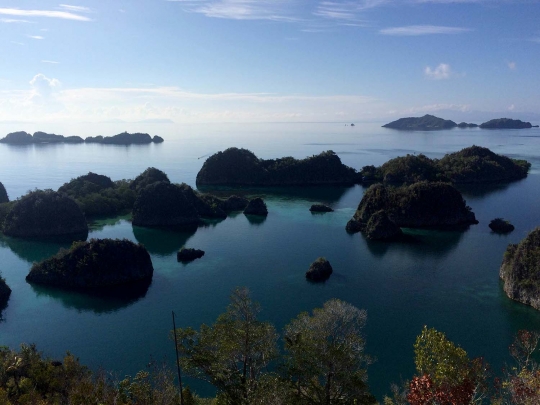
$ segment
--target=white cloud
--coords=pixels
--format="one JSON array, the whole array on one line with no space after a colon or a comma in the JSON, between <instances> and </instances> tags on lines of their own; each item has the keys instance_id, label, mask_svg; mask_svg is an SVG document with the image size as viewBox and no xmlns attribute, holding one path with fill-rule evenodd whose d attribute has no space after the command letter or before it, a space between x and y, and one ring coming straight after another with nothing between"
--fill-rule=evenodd
<instances>
[{"instance_id":1,"label":"white cloud","mask_svg":"<svg viewBox=\"0 0 540 405\"><path fill-rule=\"evenodd\" d=\"M0 8L0 15L7 15L23 17L39 17L54 18L70 20L81 21L90 21L90 19L84 16L65 11L36 10L26 10L10 8Z\"/></svg>"},{"instance_id":2,"label":"white cloud","mask_svg":"<svg viewBox=\"0 0 540 405\"><path fill-rule=\"evenodd\" d=\"M88 13L91 12L91 9L87 7L71 5L61 4L60 3L59 7L66 10L74 12L84 13Z\"/></svg>"},{"instance_id":3,"label":"white cloud","mask_svg":"<svg viewBox=\"0 0 540 405\"><path fill-rule=\"evenodd\" d=\"M12 44L21 45L19 46L24 46L25 44L20 42L12 41L11 42Z\"/></svg>"},{"instance_id":4,"label":"white cloud","mask_svg":"<svg viewBox=\"0 0 540 405\"><path fill-rule=\"evenodd\" d=\"M433 69L429 66L424 69L424 73L427 78L435 80L440 80L449 79L453 74L450 65L443 63L442 63Z\"/></svg>"},{"instance_id":5,"label":"white cloud","mask_svg":"<svg viewBox=\"0 0 540 405\"><path fill-rule=\"evenodd\" d=\"M511 70L515 70L517 66L516 63L517 62L508 62L507 64L509 69Z\"/></svg>"},{"instance_id":6,"label":"white cloud","mask_svg":"<svg viewBox=\"0 0 540 405\"><path fill-rule=\"evenodd\" d=\"M510 111L514 111L515 107L515 105L513 104L509 106L508 109Z\"/></svg>"},{"instance_id":7,"label":"white cloud","mask_svg":"<svg viewBox=\"0 0 540 405\"><path fill-rule=\"evenodd\" d=\"M0 21L4 23L31 23L31 21L20 19L14 19L2 18Z\"/></svg>"},{"instance_id":8,"label":"white cloud","mask_svg":"<svg viewBox=\"0 0 540 405\"><path fill-rule=\"evenodd\" d=\"M41 60L42 63L55 64L59 64L59 62L50 60Z\"/></svg>"},{"instance_id":9,"label":"white cloud","mask_svg":"<svg viewBox=\"0 0 540 405\"><path fill-rule=\"evenodd\" d=\"M361 19L360 13L365 10L379 6L388 2L388 0L362 0L360 1L322 1L317 5L313 14L316 16L328 19L342 20L349 21L353 21Z\"/></svg>"},{"instance_id":10,"label":"white cloud","mask_svg":"<svg viewBox=\"0 0 540 405\"><path fill-rule=\"evenodd\" d=\"M28 37L36 40L43 40L44 38L43 36L33 35L28 35Z\"/></svg>"},{"instance_id":11,"label":"white cloud","mask_svg":"<svg viewBox=\"0 0 540 405\"><path fill-rule=\"evenodd\" d=\"M58 79L52 78L52 79L47 77L43 74L39 73L40 74L35 75L29 83L33 87L29 95L29 100L31 100L38 103L48 98L52 95L55 90L59 88L61 83Z\"/></svg>"},{"instance_id":12,"label":"white cloud","mask_svg":"<svg viewBox=\"0 0 540 405\"><path fill-rule=\"evenodd\" d=\"M444 26L422 25L414 25L412 26L394 27L382 29L379 32L384 35L403 36L417 36L424 35L447 34L459 34L471 31L471 28L453 27Z\"/></svg>"}]
</instances>

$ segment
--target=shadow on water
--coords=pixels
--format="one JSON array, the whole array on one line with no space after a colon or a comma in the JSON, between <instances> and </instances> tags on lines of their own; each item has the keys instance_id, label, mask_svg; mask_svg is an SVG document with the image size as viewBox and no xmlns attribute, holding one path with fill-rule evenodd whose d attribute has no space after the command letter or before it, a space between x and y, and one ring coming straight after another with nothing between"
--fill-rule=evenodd
<instances>
[{"instance_id":1,"label":"shadow on water","mask_svg":"<svg viewBox=\"0 0 540 405\"><path fill-rule=\"evenodd\" d=\"M23 239L11 237L0 234L0 246L6 246L16 255L20 258L30 263L41 261L56 254L62 248L68 248L76 241L86 240L89 234L85 233L84 234L72 235L59 237Z\"/></svg>"},{"instance_id":2,"label":"shadow on water","mask_svg":"<svg viewBox=\"0 0 540 405\"><path fill-rule=\"evenodd\" d=\"M458 227L453 227L445 229L404 229L404 235L396 241L376 241L370 240L361 234L366 243L367 248L373 256L381 258L391 251L396 252L404 253L414 258L419 258L428 256L439 257L444 257L454 250L458 245L464 234L469 228L469 226L462 226Z\"/></svg>"},{"instance_id":3,"label":"shadow on water","mask_svg":"<svg viewBox=\"0 0 540 405\"><path fill-rule=\"evenodd\" d=\"M267 216L259 215L251 215L245 214L245 216L250 224L251 225L255 226L259 226L263 224L266 220L267 218Z\"/></svg>"},{"instance_id":4,"label":"shadow on water","mask_svg":"<svg viewBox=\"0 0 540 405\"><path fill-rule=\"evenodd\" d=\"M8 300L0 301L0 323L1 323L5 320L3 315L4 311L8 306L9 298Z\"/></svg>"},{"instance_id":5,"label":"shadow on water","mask_svg":"<svg viewBox=\"0 0 540 405\"><path fill-rule=\"evenodd\" d=\"M163 256L175 253L197 232L197 226L193 227L177 229L147 228L145 227L133 226L133 232L135 237L138 242L145 246L148 251L152 254L163 255Z\"/></svg>"},{"instance_id":6,"label":"shadow on water","mask_svg":"<svg viewBox=\"0 0 540 405\"><path fill-rule=\"evenodd\" d=\"M300 200L329 203L334 203L339 201L346 192L353 188L344 186L301 186L279 187L236 187L214 186L198 186L197 189L201 192L211 194L221 198L226 198L232 195L247 196L245 197L255 196L259 196L270 199L274 196L280 199Z\"/></svg>"},{"instance_id":7,"label":"shadow on water","mask_svg":"<svg viewBox=\"0 0 540 405\"><path fill-rule=\"evenodd\" d=\"M457 184L456 187L463 195L466 200L468 196L478 198L484 197L493 193L505 191L507 189L512 185L517 184L523 181L524 179L512 182L496 183L474 184Z\"/></svg>"},{"instance_id":8,"label":"shadow on water","mask_svg":"<svg viewBox=\"0 0 540 405\"><path fill-rule=\"evenodd\" d=\"M135 303L145 297L152 282L152 280L123 286L92 292L83 292L66 290L54 287L49 287L30 283L31 287L38 297L43 296L52 298L61 302L62 306L68 309L75 309L80 312L86 312L90 311L98 314L107 313L111 313L127 307Z\"/></svg>"}]
</instances>

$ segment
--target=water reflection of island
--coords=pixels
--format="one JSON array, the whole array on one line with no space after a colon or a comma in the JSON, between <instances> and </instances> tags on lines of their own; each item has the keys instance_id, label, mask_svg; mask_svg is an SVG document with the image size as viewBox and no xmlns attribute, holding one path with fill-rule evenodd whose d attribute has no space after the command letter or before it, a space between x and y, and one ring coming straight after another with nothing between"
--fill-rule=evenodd
<instances>
[{"instance_id":1,"label":"water reflection of island","mask_svg":"<svg viewBox=\"0 0 540 405\"><path fill-rule=\"evenodd\" d=\"M64 307L70 309L75 309L80 312L85 312L90 311L98 314L114 312L132 305L138 301L145 297L152 282L153 281L149 280L124 286L91 292L87 292L71 291L58 288L31 284L31 287L38 297L43 296L50 297L61 302Z\"/></svg>"},{"instance_id":2,"label":"water reflection of island","mask_svg":"<svg viewBox=\"0 0 540 405\"><path fill-rule=\"evenodd\" d=\"M38 262L54 255L62 248L68 249L74 241L86 240L87 235L73 235L62 237L54 237L35 239L36 238L28 239L16 238L6 236L0 233L0 246L6 246L16 255L23 260L29 263Z\"/></svg>"},{"instance_id":3,"label":"water reflection of island","mask_svg":"<svg viewBox=\"0 0 540 405\"><path fill-rule=\"evenodd\" d=\"M145 246L150 253L163 256L170 255L177 252L197 231L197 227L177 229L147 228L145 227L133 226L133 232L135 237L138 242Z\"/></svg>"}]
</instances>

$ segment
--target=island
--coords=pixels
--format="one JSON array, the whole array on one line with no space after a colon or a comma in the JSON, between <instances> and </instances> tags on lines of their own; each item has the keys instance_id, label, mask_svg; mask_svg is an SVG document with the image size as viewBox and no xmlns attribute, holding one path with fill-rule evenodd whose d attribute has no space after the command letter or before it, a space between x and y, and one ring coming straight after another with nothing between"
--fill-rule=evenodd
<instances>
[{"instance_id":1,"label":"island","mask_svg":"<svg viewBox=\"0 0 540 405\"><path fill-rule=\"evenodd\" d=\"M502 218L496 218L492 220L491 220L488 226L493 232L498 233L507 233L511 232L516 228L509 221L505 220Z\"/></svg>"},{"instance_id":2,"label":"island","mask_svg":"<svg viewBox=\"0 0 540 405\"><path fill-rule=\"evenodd\" d=\"M243 213L247 215L267 216L268 212L267 207L264 201L260 198L257 198L250 200L248 204Z\"/></svg>"},{"instance_id":3,"label":"island","mask_svg":"<svg viewBox=\"0 0 540 405\"><path fill-rule=\"evenodd\" d=\"M163 138L157 135L152 138L148 133L135 133L131 134L126 132L112 136L108 136L104 137L100 135L93 137L88 137L84 139L78 136L66 136L46 133L41 131L36 132L32 135L24 131L19 131L7 134L4 138L0 139L0 143L15 145L44 144L66 143L71 144L92 143L122 145L141 144L160 143L165 142Z\"/></svg>"},{"instance_id":4,"label":"island","mask_svg":"<svg viewBox=\"0 0 540 405\"><path fill-rule=\"evenodd\" d=\"M161 181L148 185L138 191L133 210L133 225L151 227L179 227L197 225L200 223L200 215L184 194L183 190L178 186L165 181Z\"/></svg>"},{"instance_id":5,"label":"island","mask_svg":"<svg viewBox=\"0 0 540 405\"><path fill-rule=\"evenodd\" d=\"M1 181L0 183L0 204L9 202L9 198L6 190Z\"/></svg>"},{"instance_id":6,"label":"island","mask_svg":"<svg viewBox=\"0 0 540 405\"><path fill-rule=\"evenodd\" d=\"M385 241L396 239L402 235L402 231L400 227L388 217L388 215L385 210L380 210L371 215L365 227L365 234L368 239L375 240L387 240Z\"/></svg>"},{"instance_id":7,"label":"island","mask_svg":"<svg viewBox=\"0 0 540 405\"><path fill-rule=\"evenodd\" d=\"M414 117L402 118L387 124L383 125L383 128L387 128L401 130L412 131L416 130L423 131L442 130L455 128L458 125L453 121L444 119L431 115L427 114L422 117Z\"/></svg>"},{"instance_id":8,"label":"island","mask_svg":"<svg viewBox=\"0 0 540 405\"><path fill-rule=\"evenodd\" d=\"M438 181L451 182L456 184L473 183L505 182L518 180L527 177L531 164L524 160L510 158L493 152L487 148L474 145L456 152L447 154L442 159L431 159L422 154L401 156L390 160L379 167L371 166L364 166L360 172L364 183L380 182L400 184L409 184L421 181Z\"/></svg>"},{"instance_id":9,"label":"island","mask_svg":"<svg viewBox=\"0 0 540 405\"><path fill-rule=\"evenodd\" d=\"M180 262L190 262L200 258L204 256L205 254L204 250L183 247L177 253L177 261Z\"/></svg>"},{"instance_id":10,"label":"island","mask_svg":"<svg viewBox=\"0 0 540 405\"><path fill-rule=\"evenodd\" d=\"M347 224L346 230L353 233L360 231L364 232L368 230L367 226L372 216L383 209L389 219L399 227L419 228L424 227L439 227L470 224L478 223L473 212L466 204L460 192L450 184L439 182L419 182L411 185L397 188L380 184L374 184L367 189L353 217Z\"/></svg>"},{"instance_id":11,"label":"island","mask_svg":"<svg viewBox=\"0 0 540 405\"><path fill-rule=\"evenodd\" d=\"M135 200L135 192L130 186L130 182L125 180L114 182L108 177L91 172L87 174L73 179L59 188L58 192L66 195L74 199L79 205L86 216L87 217L116 215L126 211L131 211Z\"/></svg>"},{"instance_id":12,"label":"island","mask_svg":"<svg viewBox=\"0 0 540 405\"><path fill-rule=\"evenodd\" d=\"M312 263L306 273L305 276L308 280L316 282L326 281L330 276L333 272L332 266L330 264L328 260L327 261L324 257L320 257Z\"/></svg>"},{"instance_id":13,"label":"island","mask_svg":"<svg viewBox=\"0 0 540 405\"><path fill-rule=\"evenodd\" d=\"M520 120L516 120L508 118L500 118L498 119L493 119L489 121L485 122L480 125L480 128L485 129L525 129L532 128L531 122L524 122Z\"/></svg>"},{"instance_id":14,"label":"island","mask_svg":"<svg viewBox=\"0 0 540 405\"><path fill-rule=\"evenodd\" d=\"M517 244L509 244L504 255L500 270L500 277L503 282L503 287L505 292L510 299L529 305L540 311L540 227L530 232L527 237Z\"/></svg>"},{"instance_id":15,"label":"island","mask_svg":"<svg viewBox=\"0 0 540 405\"><path fill-rule=\"evenodd\" d=\"M4 220L3 231L6 235L11 236L24 238L33 237L43 237L69 235L78 236L85 240L88 233L88 227L85 216L78 204L71 198L64 194L59 193L52 190L37 190L29 193L14 202Z\"/></svg>"},{"instance_id":16,"label":"island","mask_svg":"<svg viewBox=\"0 0 540 405\"><path fill-rule=\"evenodd\" d=\"M480 126L478 124L462 122L457 125L458 128L476 128Z\"/></svg>"},{"instance_id":17,"label":"island","mask_svg":"<svg viewBox=\"0 0 540 405\"><path fill-rule=\"evenodd\" d=\"M334 210L330 207L326 205L322 204L313 204L310 208L309 210L312 212L324 213L327 212L333 212Z\"/></svg>"},{"instance_id":18,"label":"island","mask_svg":"<svg viewBox=\"0 0 540 405\"><path fill-rule=\"evenodd\" d=\"M33 265L26 279L30 283L45 285L77 290L94 290L105 289L140 282L149 282L152 278L154 269L148 251L140 244L136 244L128 240L110 239L92 239L86 242L75 242L69 250L63 249L56 255Z\"/></svg>"},{"instance_id":19,"label":"island","mask_svg":"<svg viewBox=\"0 0 540 405\"><path fill-rule=\"evenodd\" d=\"M0 321L1 319L1 312L5 307L8 301L12 291L8 285L6 283L5 279L0 276Z\"/></svg>"},{"instance_id":20,"label":"island","mask_svg":"<svg viewBox=\"0 0 540 405\"><path fill-rule=\"evenodd\" d=\"M292 157L265 160L257 158L253 152L245 149L230 148L209 157L204 163L196 178L196 185L264 186L288 186L311 185L353 185L358 183L362 180L356 170L343 164L338 156L331 150L303 159L296 159Z\"/></svg>"}]
</instances>

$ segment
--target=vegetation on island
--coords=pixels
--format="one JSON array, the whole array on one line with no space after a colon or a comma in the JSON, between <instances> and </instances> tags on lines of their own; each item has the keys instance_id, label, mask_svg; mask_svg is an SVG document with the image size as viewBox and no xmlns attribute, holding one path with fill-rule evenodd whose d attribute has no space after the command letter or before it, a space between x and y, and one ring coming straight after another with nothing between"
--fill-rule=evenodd
<instances>
[{"instance_id":1,"label":"vegetation on island","mask_svg":"<svg viewBox=\"0 0 540 405\"><path fill-rule=\"evenodd\" d=\"M332 184L347 185L355 184L360 182L360 178L355 170L341 163L340 158L332 151L328 151L303 159L296 159L292 157L265 160L257 158L254 153L246 149L230 148L217 153L208 158L197 175L196 181L197 185L235 185L268 186L277 185L281 186L300 185L328 185Z\"/></svg>"},{"instance_id":2,"label":"vegetation on island","mask_svg":"<svg viewBox=\"0 0 540 405\"><path fill-rule=\"evenodd\" d=\"M112 136L102 136L88 137L84 140L78 136L66 136L46 133L40 131L36 132L32 135L23 131L7 134L5 138L0 139L0 143L13 144L11 145L38 144L65 143L75 144L73 143L92 143L109 144L124 145L139 144L160 143L164 141L162 137L156 135L152 138L149 134L143 133L135 133L131 134L126 132Z\"/></svg>"},{"instance_id":3,"label":"vegetation on island","mask_svg":"<svg viewBox=\"0 0 540 405\"><path fill-rule=\"evenodd\" d=\"M71 198L66 195L50 190L36 190L29 193L17 200L11 203L4 220L3 227L3 231L7 236L24 237L43 237L67 235L88 235L88 227L85 216L78 204Z\"/></svg>"},{"instance_id":4,"label":"vegetation on island","mask_svg":"<svg viewBox=\"0 0 540 405\"><path fill-rule=\"evenodd\" d=\"M135 201L135 193L130 186L130 182L126 180L122 180L114 182L108 177L90 172L87 174L73 179L59 188L57 192L65 194L74 199L79 205L87 217L113 215L132 209Z\"/></svg>"},{"instance_id":5,"label":"vegetation on island","mask_svg":"<svg viewBox=\"0 0 540 405\"><path fill-rule=\"evenodd\" d=\"M31 283L40 284L78 290L94 290L119 286L138 282L151 281L153 273L153 268L149 253L141 244L136 244L128 240L98 239L92 239L86 242L74 242L70 249L61 249L58 254L33 265L25 280Z\"/></svg>"},{"instance_id":6,"label":"vegetation on island","mask_svg":"<svg viewBox=\"0 0 540 405\"><path fill-rule=\"evenodd\" d=\"M5 279L1 276L1 272L0 275L0 321L2 318L1 313L2 311L5 307L10 296L12 292L10 288L6 283Z\"/></svg>"},{"instance_id":7,"label":"vegetation on island","mask_svg":"<svg viewBox=\"0 0 540 405\"><path fill-rule=\"evenodd\" d=\"M6 203L9 202L9 198L6 190L1 181L0 184L0 204Z\"/></svg>"},{"instance_id":8,"label":"vegetation on island","mask_svg":"<svg viewBox=\"0 0 540 405\"><path fill-rule=\"evenodd\" d=\"M168 176L162 171L158 169L153 167L149 167L134 179L130 184L130 188L136 192L137 192L149 185L155 183L159 182L163 182L170 183Z\"/></svg>"},{"instance_id":9,"label":"vegetation on island","mask_svg":"<svg viewBox=\"0 0 540 405\"><path fill-rule=\"evenodd\" d=\"M205 251L198 249L188 248L182 247L177 253L177 261L180 262L189 262L200 258L204 256L205 255Z\"/></svg>"},{"instance_id":10,"label":"vegetation on island","mask_svg":"<svg viewBox=\"0 0 540 405\"><path fill-rule=\"evenodd\" d=\"M489 121L485 122L480 125L480 128L485 129L522 129L531 128L532 126L530 122L524 122L520 120L516 120L507 118L500 118L498 119L493 119Z\"/></svg>"},{"instance_id":11,"label":"vegetation on island","mask_svg":"<svg viewBox=\"0 0 540 405\"><path fill-rule=\"evenodd\" d=\"M491 220L488 226L493 231L497 233L507 233L511 232L516 228L507 220L502 219L504 218L496 218L492 220Z\"/></svg>"},{"instance_id":12,"label":"vegetation on island","mask_svg":"<svg viewBox=\"0 0 540 405\"><path fill-rule=\"evenodd\" d=\"M384 210L389 219L399 227L434 227L477 223L475 216L464 200L460 192L450 184L439 182L420 182L407 186L395 187L378 184L370 186L366 191L353 217L346 226L349 232L366 231L366 227L372 216L379 211Z\"/></svg>"},{"instance_id":13,"label":"vegetation on island","mask_svg":"<svg viewBox=\"0 0 540 405\"><path fill-rule=\"evenodd\" d=\"M365 234L368 239L375 240L389 240L397 238L402 235L402 231L400 227L388 217L388 215L385 210L381 210L372 214L367 223L365 227Z\"/></svg>"},{"instance_id":14,"label":"vegetation on island","mask_svg":"<svg viewBox=\"0 0 540 405\"><path fill-rule=\"evenodd\" d=\"M500 277L503 282L503 287L508 297L516 301L529 305L540 311L540 226L529 233L529 235L517 244L509 244L506 250L500 269Z\"/></svg>"},{"instance_id":15,"label":"vegetation on island","mask_svg":"<svg viewBox=\"0 0 540 405\"><path fill-rule=\"evenodd\" d=\"M271 323L259 320L260 306L252 301L247 289L239 288L233 291L228 309L211 325L201 325L200 329L180 328L170 332L170 341L177 341L181 373L210 383L217 389L215 398L201 398L184 385L180 392L175 370L152 361L147 369L121 379L115 379L112 373L101 370L94 372L82 365L76 357L69 353L60 361L43 356L34 345L21 345L19 351L0 346L0 403L8 405L30 404L53 405L60 404L151 405L374 405L378 402L369 391L367 369L372 360L366 353L364 331L367 317L366 312L338 299L332 299L310 313L302 313L286 325L280 335ZM494 377L488 364L481 358L470 358L465 350L448 339L444 333L425 326L417 337L413 347L416 370L411 379L391 386L391 394L384 397L382 405L531 405L540 404L540 366L537 362L540 333L520 330L509 350L514 363L504 368L502 376Z\"/></svg>"},{"instance_id":16,"label":"vegetation on island","mask_svg":"<svg viewBox=\"0 0 540 405\"><path fill-rule=\"evenodd\" d=\"M458 125L456 123L450 120L445 120L441 118L431 115L427 114L422 117L415 117L401 118L397 120L387 124L383 125L384 128L396 129L401 130L419 130L424 131L437 130L450 129L455 127Z\"/></svg>"},{"instance_id":17,"label":"vegetation on island","mask_svg":"<svg viewBox=\"0 0 540 405\"><path fill-rule=\"evenodd\" d=\"M141 226L160 227L171 227L197 225L200 221L200 216L195 208L186 197L182 189L178 186L164 181L161 181L156 183L150 184L138 191L133 210L133 225Z\"/></svg>"},{"instance_id":18,"label":"vegetation on island","mask_svg":"<svg viewBox=\"0 0 540 405\"><path fill-rule=\"evenodd\" d=\"M474 145L456 152L447 154L442 159L431 159L422 154L399 157L390 160L379 167L371 166L364 166L361 172L364 183L381 182L401 184L409 184L421 181L437 181L452 182L457 184L464 183L483 183L519 180L526 177L531 166L528 161L509 158L505 156L496 154L487 148Z\"/></svg>"},{"instance_id":19,"label":"vegetation on island","mask_svg":"<svg viewBox=\"0 0 540 405\"><path fill-rule=\"evenodd\" d=\"M328 212L333 212L334 210L330 207L326 205L322 204L313 204L310 208L309 210L312 212L319 212L323 213Z\"/></svg>"}]
</instances>

